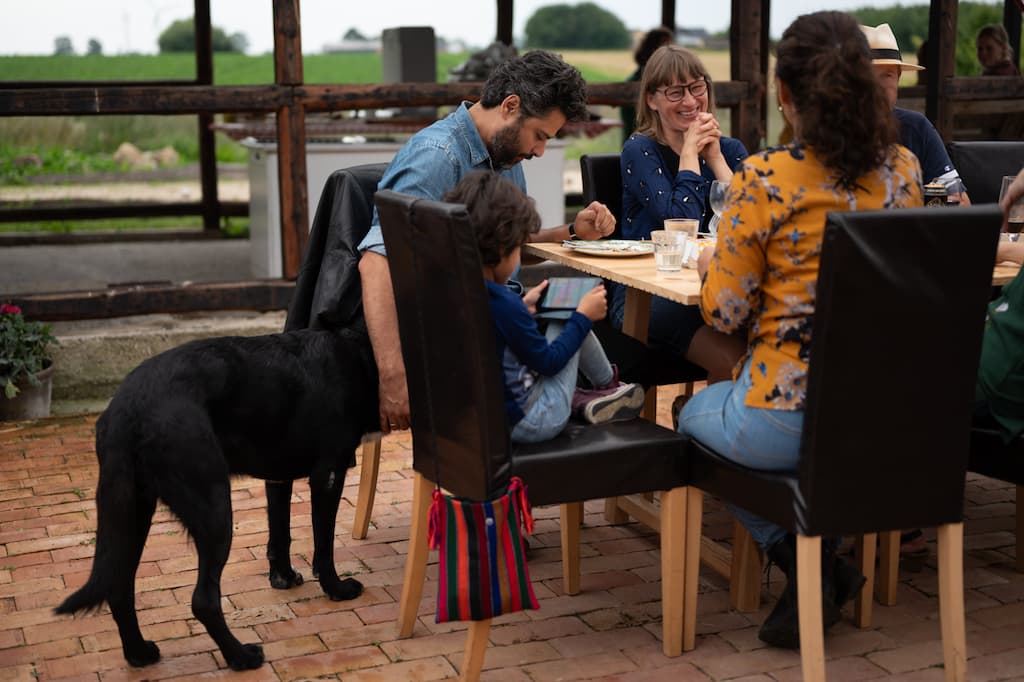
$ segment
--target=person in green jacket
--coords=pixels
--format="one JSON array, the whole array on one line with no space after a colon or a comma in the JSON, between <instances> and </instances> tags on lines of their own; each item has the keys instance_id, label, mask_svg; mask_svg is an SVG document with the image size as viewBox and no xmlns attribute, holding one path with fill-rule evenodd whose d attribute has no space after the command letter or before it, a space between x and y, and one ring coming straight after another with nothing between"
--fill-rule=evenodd
<instances>
[{"instance_id":1,"label":"person in green jacket","mask_svg":"<svg viewBox=\"0 0 1024 682\"><path fill-rule=\"evenodd\" d=\"M989 304L983 339L976 389L979 417L994 420L1007 443L1024 433L1024 279L1019 272L1012 282L1003 287L1001 295ZM1000 241L997 253L997 262L1010 261L1024 264L1024 242ZM1011 203L1024 196L1024 170L1021 170L1001 202L1004 213L1004 231Z\"/></svg>"}]
</instances>

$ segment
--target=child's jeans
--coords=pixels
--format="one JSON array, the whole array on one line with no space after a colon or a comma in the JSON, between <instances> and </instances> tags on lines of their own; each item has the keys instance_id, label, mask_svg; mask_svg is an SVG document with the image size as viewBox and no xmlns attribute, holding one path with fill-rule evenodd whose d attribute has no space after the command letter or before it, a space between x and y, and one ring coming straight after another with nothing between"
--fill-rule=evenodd
<instances>
[{"instance_id":1,"label":"child's jeans","mask_svg":"<svg viewBox=\"0 0 1024 682\"><path fill-rule=\"evenodd\" d=\"M596 336L591 331L585 338L580 348L557 374L550 376L538 376L530 391L524 417L512 428L511 438L512 442L529 443L540 442L554 438L564 429L571 415L571 403L577 384L577 372L581 371L594 386L606 386L614 379L614 372ZM561 333L564 324L551 322L544 333L550 342Z\"/></svg>"}]
</instances>

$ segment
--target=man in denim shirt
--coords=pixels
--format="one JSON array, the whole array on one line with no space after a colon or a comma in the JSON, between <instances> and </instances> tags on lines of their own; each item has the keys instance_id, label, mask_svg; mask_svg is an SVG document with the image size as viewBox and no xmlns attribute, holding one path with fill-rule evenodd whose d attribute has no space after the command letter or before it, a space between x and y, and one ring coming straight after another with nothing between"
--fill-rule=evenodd
<instances>
[{"instance_id":1,"label":"man in denim shirt","mask_svg":"<svg viewBox=\"0 0 1024 682\"><path fill-rule=\"evenodd\" d=\"M465 174L478 169L498 171L525 192L525 177L519 162L543 155L547 143L568 120L581 120L587 115L585 85L579 71L552 53L537 50L499 64L483 86L479 103L463 102L456 111L413 136L395 155L377 189L388 189L439 201ZM364 315L379 373L380 425L384 433L409 427L409 407L404 365L399 344L397 317L387 260L378 218L375 210L372 227L359 248L362 254L359 267L362 282ZM534 241L559 241L572 238L595 239L612 234L616 220L602 203L594 202L579 212L574 223L546 229L532 236Z\"/></svg>"}]
</instances>

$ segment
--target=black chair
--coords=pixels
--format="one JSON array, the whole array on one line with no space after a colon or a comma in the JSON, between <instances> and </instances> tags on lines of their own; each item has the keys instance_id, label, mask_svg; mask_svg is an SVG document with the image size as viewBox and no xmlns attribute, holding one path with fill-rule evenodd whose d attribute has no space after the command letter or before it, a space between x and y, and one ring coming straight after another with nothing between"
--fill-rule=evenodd
<instances>
[{"instance_id":1,"label":"black chair","mask_svg":"<svg viewBox=\"0 0 1024 682\"><path fill-rule=\"evenodd\" d=\"M965 186L973 204L994 203L998 200L1002 176L1015 175L1024 167L1024 142L1000 141L953 141L948 146L949 155Z\"/></svg>"},{"instance_id":2,"label":"black chair","mask_svg":"<svg viewBox=\"0 0 1024 682\"><path fill-rule=\"evenodd\" d=\"M971 433L971 443L968 470L994 479L1016 484L1016 570L1024 574L1024 436L1019 436L1008 444L1005 444L999 431L990 427L975 427Z\"/></svg>"},{"instance_id":3,"label":"black chair","mask_svg":"<svg viewBox=\"0 0 1024 682\"><path fill-rule=\"evenodd\" d=\"M384 190L375 196L388 252L410 399L415 479L410 540L400 608L400 636L410 636L414 628L427 565L427 514L438 471L443 485L452 495L475 500L491 499L503 491L512 475L522 477L533 505L560 504L564 589L570 595L579 591L579 527L584 500L644 491L662 490L661 522L664 649L668 656L682 653L683 530L686 489L680 476L683 439L674 432L643 419L594 426L571 423L561 435L550 441L530 446L510 444L501 376L487 294L474 235L464 206L431 201ZM463 671L479 671L490 622L472 623Z\"/></svg>"},{"instance_id":4,"label":"black chair","mask_svg":"<svg viewBox=\"0 0 1024 682\"><path fill-rule=\"evenodd\" d=\"M373 212L373 196L388 164L378 163L357 166L335 171L328 177L320 198L286 318L285 331L308 328L319 329L339 329L354 323L361 324L362 294L358 263L360 256L357 247L370 228ZM364 439L361 458L362 466L352 537L358 539L366 538L374 500L379 466L381 443L380 433L371 433ZM290 481L266 483L268 507L289 506L293 487ZM375 393L366 400L378 400ZM280 515L270 514L271 522Z\"/></svg>"},{"instance_id":5,"label":"black chair","mask_svg":"<svg viewBox=\"0 0 1024 682\"><path fill-rule=\"evenodd\" d=\"M963 496L975 378L1001 214L994 206L949 210L919 209L828 214L817 287L805 415L798 470L772 474L739 466L692 440L688 460L691 485L745 508L797 535L797 572L801 650L804 679L824 678L823 628L821 602L821 536L862 535L861 569L869 580L859 597L863 626L869 618L876 531L938 525L940 604L947 679L964 679L966 667L963 601L962 531ZM687 548L699 543L701 513L698 495L689 495ZM693 645L695 593L687 593L683 647Z\"/></svg>"}]
</instances>

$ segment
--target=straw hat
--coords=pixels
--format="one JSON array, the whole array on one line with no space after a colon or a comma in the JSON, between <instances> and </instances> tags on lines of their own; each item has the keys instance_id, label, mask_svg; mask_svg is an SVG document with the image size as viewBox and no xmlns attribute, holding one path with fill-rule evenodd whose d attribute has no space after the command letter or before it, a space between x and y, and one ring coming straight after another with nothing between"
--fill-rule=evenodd
<instances>
[{"instance_id":1,"label":"straw hat","mask_svg":"<svg viewBox=\"0 0 1024 682\"><path fill-rule=\"evenodd\" d=\"M866 38L872 53L872 62L876 65L893 65L900 66L902 71L910 70L917 71L924 70L923 66L903 62L896 38L889 24L884 23L876 27L861 25L860 27Z\"/></svg>"}]
</instances>

